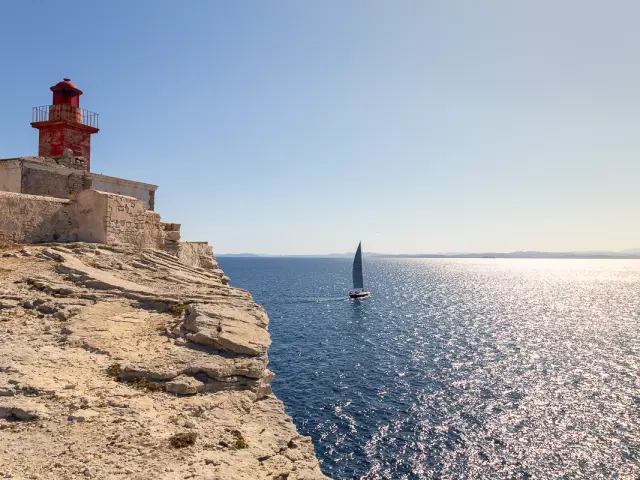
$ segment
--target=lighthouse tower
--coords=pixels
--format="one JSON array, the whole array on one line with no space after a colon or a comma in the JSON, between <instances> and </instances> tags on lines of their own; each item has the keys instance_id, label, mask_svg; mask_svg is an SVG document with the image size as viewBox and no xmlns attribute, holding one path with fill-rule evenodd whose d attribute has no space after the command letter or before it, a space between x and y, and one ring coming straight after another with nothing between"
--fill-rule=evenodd
<instances>
[{"instance_id":1,"label":"lighthouse tower","mask_svg":"<svg viewBox=\"0 0 640 480\"><path fill-rule=\"evenodd\" d=\"M81 109L79 99L83 92L72 83L70 79L66 78L61 82L49 88L53 93L53 105L34 107L32 113L32 121L31 126L39 130L39 145L38 156L45 157L56 157L68 155L85 158L87 162L87 171L90 171L90 141L91 135L98 132L98 114Z\"/></svg>"}]
</instances>

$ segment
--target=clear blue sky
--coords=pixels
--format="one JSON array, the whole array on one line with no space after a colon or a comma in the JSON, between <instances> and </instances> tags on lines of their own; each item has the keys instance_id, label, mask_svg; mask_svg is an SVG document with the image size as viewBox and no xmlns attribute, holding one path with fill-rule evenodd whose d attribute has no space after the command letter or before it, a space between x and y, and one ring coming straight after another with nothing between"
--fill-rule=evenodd
<instances>
[{"instance_id":1,"label":"clear blue sky","mask_svg":"<svg viewBox=\"0 0 640 480\"><path fill-rule=\"evenodd\" d=\"M392 253L474 251L621 249L640 246L640 56L640 3L633 1L536 0L416 1L176 1L41 2L3 2L0 35L1 72L0 158L37 154L37 132L29 127L31 106L50 104L49 86L68 76L84 91L82 106L100 114L101 132L93 137L92 165L95 172L158 184L157 207L164 220L182 223L183 239L209 241L217 252L314 253L353 251L361 239L366 250Z\"/></svg>"}]
</instances>

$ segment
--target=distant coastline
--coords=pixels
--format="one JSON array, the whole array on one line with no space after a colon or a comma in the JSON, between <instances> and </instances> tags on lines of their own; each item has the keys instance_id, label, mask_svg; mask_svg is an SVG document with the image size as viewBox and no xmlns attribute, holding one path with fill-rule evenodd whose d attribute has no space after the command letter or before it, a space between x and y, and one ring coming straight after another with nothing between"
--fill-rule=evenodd
<instances>
[{"instance_id":1,"label":"distant coastline","mask_svg":"<svg viewBox=\"0 0 640 480\"><path fill-rule=\"evenodd\" d=\"M394 254L372 253L363 253L364 257L369 258L454 258L497 259L511 258L514 259L640 259L640 249L631 249L618 252L600 252L596 251L580 252L552 252L530 251L521 251L505 253L453 253L431 254ZM216 254L217 257L228 258L244 258L248 257L259 258L352 258L354 253L321 254L299 255L277 255L246 253L238 254Z\"/></svg>"}]
</instances>

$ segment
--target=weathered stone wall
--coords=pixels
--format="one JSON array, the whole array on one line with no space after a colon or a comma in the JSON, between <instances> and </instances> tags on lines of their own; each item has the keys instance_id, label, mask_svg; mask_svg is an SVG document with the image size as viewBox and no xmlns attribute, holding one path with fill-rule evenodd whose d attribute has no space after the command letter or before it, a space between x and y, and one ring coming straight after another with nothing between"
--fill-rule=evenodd
<instances>
[{"instance_id":1,"label":"weathered stone wall","mask_svg":"<svg viewBox=\"0 0 640 480\"><path fill-rule=\"evenodd\" d=\"M85 179L84 175L81 171L62 168L49 167L44 165L36 165L25 163L22 169L21 176L21 193L36 195L50 196L60 198L68 198L72 195L77 194L85 188Z\"/></svg>"},{"instance_id":2,"label":"weathered stone wall","mask_svg":"<svg viewBox=\"0 0 640 480\"><path fill-rule=\"evenodd\" d=\"M90 186L86 170L86 160L81 158L67 157L53 158L31 157L23 157L12 159L0 159L0 191L5 191L35 195L52 196L58 198L67 198Z\"/></svg>"},{"instance_id":3,"label":"weathered stone wall","mask_svg":"<svg viewBox=\"0 0 640 480\"><path fill-rule=\"evenodd\" d=\"M19 193L21 193L21 161L16 159L17 160L6 160L0 162L0 191Z\"/></svg>"},{"instance_id":4,"label":"weathered stone wall","mask_svg":"<svg viewBox=\"0 0 640 480\"><path fill-rule=\"evenodd\" d=\"M143 201L130 197L92 190L84 190L77 196L76 207L79 227L78 236L81 241L100 243L112 245L133 245L143 248L162 248L164 241L164 233L159 214L146 210Z\"/></svg>"},{"instance_id":5,"label":"weathered stone wall","mask_svg":"<svg viewBox=\"0 0 640 480\"><path fill-rule=\"evenodd\" d=\"M123 244L134 245L145 248L162 248L164 236L159 214L146 210L144 201L131 197L102 192L95 192L106 197L106 213L105 217L106 243L112 245Z\"/></svg>"},{"instance_id":6,"label":"weathered stone wall","mask_svg":"<svg viewBox=\"0 0 640 480\"><path fill-rule=\"evenodd\" d=\"M160 223L164 231L164 240L163 249L173 255L177 255L178 250L180 246L180 231L181 225L173 223Z\"/></svg>"},{"instance_id":7,"label":"weathered stone wall","mask_svg":"<svg viewBox=\"0 0 640 480\"><path fill-rule=\"evenodd\" d=\"M77 225L71 202L67 200L8 192L0 192L0 244L15 242L24 243L37 243L59 241L74 241L78 239L73 234L77 229Z\"/></svg>"},{"instance_id":8,"label":"weathered stone wall","mask_svg":"<svg viewBox=\"0 0 640 480\"><path fill-rule=\"evenodd\" d=\"M153 248L162 249L164 242L164 232L161 223L161 218L159 213L147 210L144 213L144 225L142 233L142 246L148 248Z\"/></svg>"},{"instance_id":9,"label":"weathered stone wall","mask_svg":"<svg viewBox=\"0 0 640 480\"><path fill-rule=\"evenodd\" d=\"M153 185L102 175L92 173L88 175L91 181L91 186L94 190L132 197L143 201L147 210L153 210L155 201L155 190L157 187Z\"/></svg>"},{"instance_id":10,"label":"weathered stone wall","mask_svg":"<svg viewBox=\"0 0 640 480\"><path fill-rule=\"evenodd\" d=\"M107 244L107 237L105 225L105 220L107 213L107 200L106 196L92 190L85 190L80 192L73 203L75 216L76 216L78 227L76 234L79 241Z\"/></svg>"},{"instance_id":11,"label":"weathered stone wall","mask_svg":"<svg viewBox=\"0 0 640 480\"><path fill-rule=\"evenodd\" d=\"M106 243L110 245L133 245L143 248L154 248L161 249L164 241L164 233L160 223L160 215L154 212L143 210L143 202L130 197L126 197L113 195L108 202L108 220L105 221L106 225L107 239ZM139 203L132 214L127 213L125 216L121 210L124 197Z\"/></svg>"},{"instance_id":12,"label":"weathered stone wall","mask_svg":"<svg viewBox=\"0 0 640 480\"><path fill-rule=\"evenodd\" d=\"M143 201L147 210L153 210L155 206L155 191L158 186L114 177L91 173L87 171L88 166L87 159L81 157L65 156L58 157L23 157L7 159L0 159L0 191L8 191L36 195L53 196L57 198L66 198L78 194L81 190L92 188L98 191L133 197Z\"/></svg>"},{"instance_id":13,"label":"weathered stone wall","mask_svg":"<svg viewBox=\"0 0 640 480\"><path fill-rule=\"evenodd\" d=\"M27 243L37 243L59 241L81 241L114 245L131 245L143 248L163 248L165 233L158 213L146 210L143 201L129 197L91 190L82 190L72 201L55 198L6 192L0 192L0 243L16 242Z\"/></svg>"}]
</instances>

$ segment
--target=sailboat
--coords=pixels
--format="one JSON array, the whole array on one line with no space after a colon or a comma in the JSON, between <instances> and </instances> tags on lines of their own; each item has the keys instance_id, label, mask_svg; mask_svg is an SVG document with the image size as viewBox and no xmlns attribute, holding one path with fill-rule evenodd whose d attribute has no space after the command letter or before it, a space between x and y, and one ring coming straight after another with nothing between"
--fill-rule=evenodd
<instances>
[{"instance_id":1,"label":"sailboat","mask_svg":"<svg viewBox=\"0 0 640 480\"><path fill-rule=\"evenodd\" d=\"M357 299L360 298L364 298L370 295L370 292L364 290L363 273L363 267L361 247L361 242L360 242L357 249L354 259L353 264L353 289L349 293L349 297Z\"/></svg>"}]
</instances>

